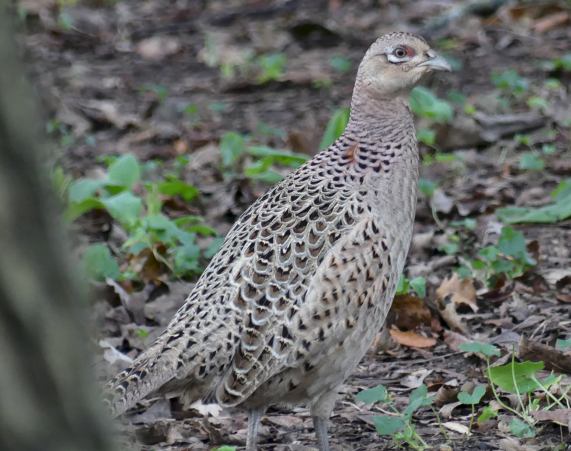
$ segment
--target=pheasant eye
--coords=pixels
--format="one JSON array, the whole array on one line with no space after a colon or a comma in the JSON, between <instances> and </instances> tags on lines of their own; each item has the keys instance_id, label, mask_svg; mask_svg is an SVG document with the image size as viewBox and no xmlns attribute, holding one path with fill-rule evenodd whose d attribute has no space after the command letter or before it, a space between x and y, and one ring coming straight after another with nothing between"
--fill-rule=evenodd
<instances>
[{"instance_id":1,"label":"pheasant eye","mask_svg":"<svg viewBox=\"0 0 571 451\"><path fill-rule=\"evenodd\" d=\"M407 56L407 51L405 48L401 47L396 47L398 48L394 49L393 54L395 56L398 58L403 58Z\"/></svg>"}]
</instances>

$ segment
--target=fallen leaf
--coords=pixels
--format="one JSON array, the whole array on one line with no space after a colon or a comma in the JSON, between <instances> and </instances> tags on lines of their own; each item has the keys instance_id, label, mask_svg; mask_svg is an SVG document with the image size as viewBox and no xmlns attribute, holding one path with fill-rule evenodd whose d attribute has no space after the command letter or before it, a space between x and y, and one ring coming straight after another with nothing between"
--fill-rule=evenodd
<instances>
[{"instance_id":1,"label":"fallen leaf","mask_svg":"<svg viewBox=\"0 0 571 451\"><path fill-rule=\"evenodd\" d=\"M446 428L452 431L465 435L470 435L470 431L468 427L460 423L454 422L445 422L441 424Z\"/></svg>"},{"instance_id":2,"label":"fallen leaf","mask_svg":"<svg viewBox=\"0 0 571 451\"><path fill-rule=\"evenodd\" d=\"M454 200L445 193L441 189L437 188L434 192L432 196L430 201L430 205L433 211L440 212L446 214L450 213L454 206Z\"/></svg>"},{"instance_id":3,"label":"fallen leaf","mask_svg":"<svg viewBox=\"0 0 571 451\"><path fill-rule=\"evenodd\" d=\"M398 343L405 346L411 347L424 348L428 348L434 346L437 340L431 337L426 337L418 334L412 331L401 331L393 327L389 332L392 338Z\"/></svg>"},{"instance_id":4,"label":"fallen leaf","mask_svg":"<svg viewBox=\"0 0 571 451\"><path fill-rule=\"evenodd\" d=\"M543 410L532 412L530 413L536 420L541 421L550 421L568 427L571 431L571 409L557 409L548 411Z\"/></svg>"},{"instance_id":5,"label":"fallen leaf","mask_svg":"<svg viewBox=\"0 0 571 451\"><path fill-rule=\"evenodd\" d=\"M422 385L426 377L431 374L433 370L423 368L415 371L401 379L400 383L401 385L412 389L417 388Z\"/></svg>"},{"instance_id":6,"label":"fallen leaf","mask_svg":"<svg viewBox=\"0 0 571 451\"><path fill-rule=\"evenodd\" d=\"M455 273L449 278L444 280L436 291L436 293L438 300L443 302L452 301L453 303L458 305L463 304L467 305L475 312L479 310L476 300L476 292L473 281L471 278L462 279Z\"/></svg>"},{"instance_id":7,"label":"fallen leaf","mask_svg":"<svg viewBox=\"0 0 571 451\"><path fill-rule=\"evenodd\" d=\"M131 358L117 350L117 349L106 340L99 340L99 346L104 349L103 357L108 363L113 364L119 361L130 365L134 361Z\"/></svg>"},{"instance_id":8,"label":"fallen leaf","mask_svg":"<svg viewBox=\"0 0 571 451\"><path fill-rule=\"evenodd\" d=\"M391 313L393 317L392 323L400 330L412 330L421 324L430 325L431 321L431 313L423 300L413 295L405 294L407 295L399 295L395 296L391 309Z\"/></svg>"},{"instance_id":9,"label":"fallen leaf","mask_svg":"<svg viewBox=\"0 0 571 451\"><path fill-rule=\"evenodd\" d=\"M304 422L303 418L297 416L291 415L280 415L278 416L270 416L266 417L266 421L281 427L288 428L292 428L298 426L302 426Z\"/></svg>"},{"instance_id":10,"label":"fallen leaf","mask_svg":"<svg viewBox=\"0 0 571 451\"><path fill-rule=\"evenodd\" d=\"M479 311L476 301L476 291L472 279L462 279L455 273L449 278L444 280L436 291L436 296L440 315L451 328L456 329L465 334L469 334L468 328L457 311L457 308L462 305L467 305L475 312Z\"/></svg>"},{"instance_id":11,"label":"fallen leaf","mask_svg":"<svg viewBox=\"0 0 571 451\"><path fill-rule=\"evenodd\" d=\"M446 343L451 350L456 352L460 351L459 345L470 342L470 340L463 335L459 333L449 330L444 330L443 335L444 342Z\"/></svg>"},{"instance_id":12,"label":"fallen leaf","mask_svg":"<svg viewBox=\"0 0 571 451\"><path fill-rule=\"evenodd\" d=\"M451 418L452 416L452 411L457 407L462 405L463 404L457 401L452 403L446 404L442 407L439 409L439 413L442 418L447 419Z\"/></svg>"},{"instance_id":13,"label":"fallen leaf","mask_svg":"<svg viewBox=\"0 0 571 451\"><path fill-rule=\"evenodd\" d=\"M565 11L554 13L542 18L535 23L533 27L537 33L544 33L551 30L568 24L571 20L569 13Z\"/></svg>"},{"instance_id":14,"label":"fallen leaf","mask_svg":"<svg viewBox=\"0 0 571 451\"><path fill-rule=\"evenodd\" d=\"M144 59L152 61L161 61L167 57L177 53L181 47L180 41L176 38L169 36L155 36L143 40L138 43L136 47L137 53Z\"/></svg>"}]
</instances>

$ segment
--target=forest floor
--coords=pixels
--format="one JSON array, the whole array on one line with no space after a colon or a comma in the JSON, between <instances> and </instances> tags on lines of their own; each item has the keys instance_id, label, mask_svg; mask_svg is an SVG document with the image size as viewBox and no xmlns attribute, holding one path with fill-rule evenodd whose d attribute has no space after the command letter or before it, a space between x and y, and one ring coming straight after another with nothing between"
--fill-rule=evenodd
<instances>
[{"instance_id":1,"label":"forest floor","mask_svg":"<svg viewBox=\"0 0 571 451\"><path fill-rule=\"evenodd\" d=\"M539 360L562 376L549 389L561 395L571 382L557 362L570 358L571 318L571 53L571 10L568 2L365 1L103 0L82 1L20 0L17 7L23 26L22 40L30 73L47 114L46 126L55 143L55 179L66 200L72 189L74 248L91 270L93 337L103 380L150 345L182 303L216 245L244 209L302 158L316 154L329 119L348 105L358 62L376 36L392 30L419 32L450 60L456 71L427 79L417 114L422 158L421 183L413 246L407 264L406 279L395 302L389 326L346 383L331 422L332 449L340 450L397 449L398 434L379 436L373 417L387 411L387 404L368 405L354 398L361 390L383 384L392 396L392 405L402 412L413 392L426 386L433 406L418 409L411 421L417 433L433 450L565 450L571 440L569 398L554 406L540 389L528 395L500 392L501 401L530 421L514 422L514 415L503 407L490 420L471 423L472 408L456 396L485 384L486 393L474 403L476 414L500 407L490 388L484 355L462 351L461 344L473 341L493 344L500 353L492 359L493 366L509 365L513 354L521 360ZM125 418L122 439L135 449L156 450L212 449L223 445L243 447L246 429L246 415L202 405L184 411L176 401L159 401ZM262 421L260 450L302 450L316 448L310 416L304 408L275 408ZM175 221L182 232L174 238L149 219L153 210ZM547 347L531 354L521 339ZM540 416L524 400L553 413ZM118 192L127 193L129 202L116 204ZM123 160L119 169L114 156L136 157ZM289 149L297 154L280 153L271 149ZM101 183L82 192L95 179ZM517 206L528 210L500 209Z\"/></svg>"}]
</instances>

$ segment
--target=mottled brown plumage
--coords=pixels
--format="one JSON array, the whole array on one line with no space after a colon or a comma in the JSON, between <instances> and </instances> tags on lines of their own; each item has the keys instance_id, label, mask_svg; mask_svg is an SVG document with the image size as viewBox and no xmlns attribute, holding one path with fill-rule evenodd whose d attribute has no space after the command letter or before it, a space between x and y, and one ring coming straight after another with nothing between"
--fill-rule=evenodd
<instances>
[{"instance_id":1,"label":"mottled brown plumage","mask_svg":"<svg viewBox=\"0 0 571 451\"><path fill-rule=\"evenodd\" d=\"M269 405L307 403L314 418L321 451L329 449L325 424L331 413L338 390L364 354L386 318L411 241L415 208L418 159L413 120L407 105L407 95L422 75L432 70L449 69L444 60L436 55L422 38L406 33L393 33L380 37L369 49L360 65L353 95L349 125L338 140L257 200L239 219L167 329L136 362L107 385L113 412L119 415L153 391L180 392L190 401L213 395L222 406L242 406L250 411L248 450L254 450L259 417Z\"/></svg>"}]
</instances>

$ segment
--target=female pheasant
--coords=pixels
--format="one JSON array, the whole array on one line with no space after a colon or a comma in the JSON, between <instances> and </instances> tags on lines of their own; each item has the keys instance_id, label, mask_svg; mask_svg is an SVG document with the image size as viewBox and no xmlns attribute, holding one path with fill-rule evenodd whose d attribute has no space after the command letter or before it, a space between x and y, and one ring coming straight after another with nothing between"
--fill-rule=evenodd
<instances>
[{"instance_id":1,"label":"female pheasant","mask_svg":"<svg viewBox=\"0 0 571 451\"><path fill-rule=\"evenodd\" d=\"M418 173L418 156L413 119L406 103L409 92L422 76L434 70L451 70L445 60L433 51L422 37L399 32L381 36L370 46L359 67L352 98L350 119L343 136L256 201L238 220L183 305L164 332L148 350L107 385L111 409L118 416L151 392L180 393L188 401L213 396L223 406L241 406L249 411L247 451L255 451L258 422L268 406L276 404L308 404L313 418L320 451L329 451L327 425L339 388L357 365L385 321L409 249L414 221Z\"/></svg>"}]
</instances>

